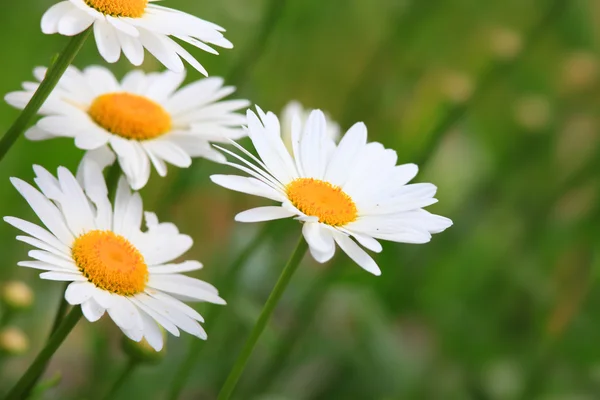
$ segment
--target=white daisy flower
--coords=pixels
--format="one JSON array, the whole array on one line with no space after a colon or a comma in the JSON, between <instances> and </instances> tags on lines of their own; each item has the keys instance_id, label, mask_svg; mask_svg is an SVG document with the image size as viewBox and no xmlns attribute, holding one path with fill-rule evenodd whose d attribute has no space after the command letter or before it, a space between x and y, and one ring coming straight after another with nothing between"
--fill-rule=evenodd
<instances>
[{"instance_id":1,"label":"white daisy flower","mask_svg":"<svg viewBox=\"0 0 600 400\"><path fill-rule=\"evenodd\" d=\"M437 188L431 183L406 184L417 175L418 167L413 164L396 165L397 155L395 151L384 148L379 142L367 143L367 128L362 122L351 127L337 145L329 135L324 114L319 110L312 111L304 126L297 116L291 124L293 156L287 151L282 140L279 121L273 113L265 113L257 107L260 118L253 111L248 110L248 133L260 158L257 158L237 144L233 143L246 157L221 149L241 162L228 164L252 176L214 175L210 178L217 184L236 191L268 198L281 203L281 205L255 208L238 214L235 219L241 222L255 222L294 217L303 223L303 234L316 261L325 262L333 257L336 243L353 260L364 269L378 276L381 272L375 261L358 244L374 252L379 252L383 249L377 239L411 243L424 243L430 241L432 233L439 233L453 224L448 218L429 213L421 209L438 201L433 198Z\"/></svg>"},{"instance_id":2,"label":"white daisy flower","mask_svg":"<svg viewBox=\"0 0 600 400\"><path fill-rule=\"evenodd\" d=\"M14 217L5 217L4 221L26 233L16 238L37 248L28 254L34 261L22 261L17 265L46 271L39 275L43 279L70 282L64 297L72 306L80 305L84 316L91 322L97 321L106 312L127 337L135 341L145 338L152 347L158 351L163 347L163 339L159 325L172 334L179 337L179 329L206 340L206 333L198 322L203 322L202 316L182 301L203 301L219 304L225 304L215 287L205 282L186 276L180 273L200 269L203 265L196 261L171 262L186 252L192 245L192 239L188 235L180 234L176 226L170 223L159 223L155 214L145 212L147 231L140 228L143 212L142 199L138 193L132 193L124 179L120 180L116 194L114 208L109 201L107 188L100 169L94 162L85 162L80 169L81 183L64 167L58 168L58 179L41 167L34 165L35 181L40 190L17 178L11 178L12 183L29 204L45 227Z\"/></svg>"},{"instance_id":3,"label":"white daisy flower","mask_svg":"<svg viewBox=\"0 0 600 400\"><path fill-rule=\"evenodd\" d=\"M93 65L81 71L70 66L40 110L44 117L24 135L31 140L43 140L55 137L70 137L75 139L75 145L82 150L93 150L108 145L117 154L120 165L133 189L138 190L145 186L149 178L152 163L160 176L165 176L167 171L165 162L184 168L191 166L191 157L202 157L219 162L225 161L225 157L211 146L208 141L225 142L246 136L241 126L246 120L245 116L234 112L249 105L248 100L221 100L235 91L235 87L223 86L223 79L214 77L199 80L179 89L185 75L168 72L146 74L138 70L128 73L119 83L108 69ZM4 99L15 108L23 109L31 98L45 74L46 69L40 67L33 71L38 82L24 82L23 91L8 93Z\"/></svg>"},{"instance_id":4,"label":"white daisy flower","mask_svg":"<svg viewBox=\"0 0 600 400\"><path fill-rule=\"evenodd\" d=\"M293 155L292 140L292 121L297 116L303 124L305 123L309 116L311 110L305 109L300 102L294 100L286 104L281 114L281 135L284 143L289 152ZM326 131L328 136L329 136L337 143L339 139L341 131L339 124L332 120L329 115L325 114L326 122Z\"/></svg>"},{"instance_id":5,"label":"white daisy flower","mask_svg":"<svg viewBox=\"0 0 600 400\"><path fill-rule=\"evenodd\" d=\"M206 70L194 57L172 38L178 39L210 53L219 54L209 44L225 48L234 47L222 34L225 30L217 25L180 11L153 4L156 0L67 0L58 3L49 8L42 18L41 23L42 32L46 34L58 33L67 36L77 35L93 25L93 29L98 51L107 62L114 63L120 58L121 51L133 65L139 66L144 61L144 47L169 69L175 72L184 72L182 58L204 75L208 75Z\"/></svg>"}]
</instances>

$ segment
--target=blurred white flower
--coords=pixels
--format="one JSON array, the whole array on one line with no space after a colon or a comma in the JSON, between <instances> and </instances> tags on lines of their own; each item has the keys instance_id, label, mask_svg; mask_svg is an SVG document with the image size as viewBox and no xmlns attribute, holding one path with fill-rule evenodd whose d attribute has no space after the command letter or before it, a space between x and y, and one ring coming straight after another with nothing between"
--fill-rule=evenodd
<instances>
[{"instance_id":1,"label":"blurred white flower","mask_svg":"<svg viewBox=\"0 0 600 400\"><path fill-rule=\"evenodd\" d=\"M203 66L186 50L171 38L175 38L210 53L219 54L209 44L225 48L233 48L232 44L220 33L225 31L222 27L180 11L153 4L156 0L66 0L53 5L43 16L41 22L42 32L46 34L58 33L67 36L77 35L92 25L98 50L103 58L111 64L119 60L121 51L133 65L140 66L144 59L145 48L169 69L175 72L184 72L182 58L204 75L208 75Z\"/></svg>"},{"instance_id":2,"label":"blurred white flower","mask_svg":"<svg viewBox=\"0 0 600 400\"><path fill-rule=\"evenodd\" d=\"M282 140L279 121L273 113L265 113L257 107L259 116L248 110L248 133L260 158L256 158L238 144L234 144L246 157L221 149L242 162L228 164L252 176L212 175L213 182L230 189L279 201L281 206L258 207L238 214L236 220L242 222L257 222L292 217L303 223L303 234L316 261L325 262L334 257L335 243L362 268L376 275L382 273L376 263L356 242L370 250L379 252L383 249L377 239L411 243L425 243L431 239L431 233L439 233L453 224L448 218L431 214L421 209L438 201L433 198L437 187L428 183L406 185L417 174L418 168L413 164L397 165L397 152L384 148L379 142L367 143L367 130L364 124L358 123L351 127L337 145L328 133L325 115L319 110L313 110L305 124L297 115L291 122L293 157L287 150Z\"/></svg>"},{"instance_id":3,"label":"blurred white flower","mask_svg":"<svg viewBox=\"0 0 600 400\"><path fill-rule=\"evenodd\" d=\"M64 297L73 306L81 305L83 314L91 322L97 321L106 312L127 337L135 341L145 338L157 352L163 347L163 336L158 324L175 336L179 336L179 329L206 340L206 333L198 322L204 319L193 309L179 300L211 302L217 304L225 304L214 287L208 283L180 274L202 268L198 261L171 262L186 252L193 245L190 236L180 234L176 226L170 223L159 223L154 213L145 213L147 231L141 231L143 208L140 194L131 192L125 180L120 179L113 208L109 200L107 188L100 168L93 161L82 164L81 183L65 167L58 168L58 179L41 167L34 165L35 181L42 192L20 179L12 178L12 183L29 204L45 227L12 217L4 217L5 221L27 234L16 238L35 247L28 255L35 260L18 262L19 266L42 270L41 279L70 282Z\"/></svg>"},{"instance_id":4,"label":"blurred white flower","mask_svg":"<svg viewBox=\"0 0 600 400\"><path fill-rule=\"evenodd\" d=\"M293 155L292 142L292 130L291 128L293 119L297 116L303 124L305 123L310 113L310 109L305 109L299 101L291 101L283 108L281 115L281 135L284 143L289 152ZM337 143L339 139L341 130L339 125L335 121L331 120L327 114L325 114L327 128L326 131L327 135Z\"/></svg>"},{"instance_id":5,"label":"blurred white flower","mask_svg":"<svg viewBox=\"0 0 600 400\"><path fill-rule=\"evenodd\" d=\"M167 171L165 162L184 168L191 166L191 157L202 157L219 162L225 161L225 157L209 145L209 141L228 143L230 139L238 139L246 135L240 126L246 121L244 115L234 112L249 105L248 100L221 100L235 91L235 87L223 87L223 79L214 77L199 80L181 88L185 75L168 72L146 74L138 70L128 73L120 83L107 68L92 66L80 71L73 67L69 68L40 110L43 118L24 135L31 140L43 140L55 137L70 137L75 139L75 145L82 150L95 150L108 145L118 156L120 165L133 189L138 190L145 186L149 178L152 163L160 176L165 176ZM34 74L38 82L24 82L23 91L8 93L5 98L8 103L20 109L24 108L33 95L46 72L46 68L36 68Z\"/></svg>"}]
</instances>

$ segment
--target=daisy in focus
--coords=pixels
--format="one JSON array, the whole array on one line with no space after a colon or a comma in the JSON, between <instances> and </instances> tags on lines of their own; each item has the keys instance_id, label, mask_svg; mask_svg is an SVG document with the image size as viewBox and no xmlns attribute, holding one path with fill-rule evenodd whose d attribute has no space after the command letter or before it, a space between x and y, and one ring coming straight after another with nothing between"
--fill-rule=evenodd
<instances>
[{"instance_id":1,"label":"daisy in focus","mask_svg":"<svg viewBox=\"0 0 600 400\"><path fill-rule=\"evenodd\" d=\"M270 199L282 204L256 208L239 213L234 219L241 222L257 222L292 217L303 223L302 233L315 260L322 263L333 258L336 243L360 267L376 275L382 274L378 265L362 247L378 253L383 248L377 239L409 243L427 243L433 233L439 233L453 224L450 219L427 212L422 208L435 203L436 186L429 183L407 184L417 175L418 167L413 164L396 165L397 155L395 151L385 148L378 142L367 143L367 129L363 123L358 123L349 129L337 145L328 133L325 115L319 110L313 110L304 125L297 115L291 124L293 155L288 152L282 140L279 121L273 113L265 113L257 107L258 116L249 109L247 113L248 134L260 158L256 158L236 143L233 144L246 157L221 149L240 161L226 163L252 176L222 175L211 175L212 181L229 189Z\"/></svg>"},{"instance_id":2,"label":"daisy in focus","mask_svg":"<svg viewBox=\"0 0 600 400\"><path fill-rule=\"evenodd\" d=\"M109 201L107 188L100 168L93 162L84 162L80 168L80 182L65 168L59 167L57 179L42 167L34 166L35 180L39 190L19 179L11 178L12 183L33 209L43 226L13 217L3 219L26 234L16 239L36 247L28 254L34 261L22 261L17 265L46 271L40 274L41 279L69 282L64 298L73 306L81 306L83 314L91 323L100 319L106 312L127 337L137 342L144 338L158 352L163 346L163 337L159 326L178 337L181 330L205 340L207 335L199 322L203 322L202 316L182 301L203 301L218 304L225 304L214 287L207 283L180 273L199 269L203 267L198 261L171 262L186 252L192 245L192 238L180 233L174 224L159 222L153 213L145 213L147 230L141 230L143 208L140 194L132 192L123 178L119 182L113 207Z\"/></svg>"},{"instance_id":3,"label":"daisy in focus","mask_svg":"<svg viewBox=\"0 0 600 400\"><path fill-rule=\"evenodd\" d=\"M121 51L133 65L140 66L144 59L144 49L146 49L171 71L184 72L183 59L204 75L208 75L206 70L193 56L172 38L183 41L209 53L218 54L210 45L226 48L234 47L222 34L225 30L219 26L186 13L154 4L157 0L66 0L58 3L49 8L43 16L41 22L42 32L46 34L58 33L67 36L77 35L93 25L93 30L98 50L102 57L111 64L119 60Z\"/></svg>"},{"instance_id":4,"label":"daisy in focus","mask_svg":"<svg viewBox=\"0 0 600 400\"><path fill-rule=\"evenodd\" d=\"M292 122L295 117L298 117L302 123L305 123L309 116L311 110L304 108L300 102L292 100L284 107L281 113L281 135L284 143L289 152L293 155L292 140ZM339 140L340 134L340 125L334 121L325 113L326 123L327 130L326 128L327 135L333 139L336 144Z\"/></svg>"},{"instance_id":5,"label":"daisy in focus","mask_svg":"<svg viewBox=\"0 0 600 400\"><path fill-rule=\"evenodd\" d=\"M93 65L81 71L74 67L69 67L54 90L39 111L44 117L24 134L29 140L43 140L56 137L74 137L76 147L85 150L95 150L108 145L116 154L121 167L133 189L138 190L145 186L149 178L152 164L161 177L167 174L166 162L185 169L190 166L192 157L202 157L218 162L225 162L225 157L211 146L209 142L226 142L246 136L241 126L245 121L245 116L234 112L248 106L248 100L221 100L235 91L234 87L224 86L221 78L213 77L199 80L181 88L185 75L168 72L146 74L138 70L129 72L120 83L108 69ZM46 68L35 68L34 73L37 82L24 82L23 91L8 93L4 99L15 108L24 109L45 76Z\"/></svg>"}]
</instances>

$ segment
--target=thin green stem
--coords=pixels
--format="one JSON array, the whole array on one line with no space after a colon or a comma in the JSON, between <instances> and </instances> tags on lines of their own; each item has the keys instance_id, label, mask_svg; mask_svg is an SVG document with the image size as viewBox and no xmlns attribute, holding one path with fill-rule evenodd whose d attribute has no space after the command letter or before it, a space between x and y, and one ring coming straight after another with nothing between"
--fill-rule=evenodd
<instances>
[{"instance_id":1,"label":"thin green stem","mask_svg":"<svg viewBox=\"0 0 600 400\"><path fill-rule=\"evenodd\" d=\"M125 367L121 373L119 377L115 382L107 394L104 398L107 399L113 399L118 392L139 364L140 363L132 358L129 359Z\"/></svg>"},{"instance_id":2,"label":"thin green stem","mask_svg":"<svg viewBox=\"0 0 600 400\"><path fill-rule=\"evenodd\" d=\"M295 323L286 332L283 337L278 343L273 355L263 369L258 378L253 381L250 388L243 392L249 397L253 397L260 389L264 394L285 369L288 360L297 344L304 336L311 324L319 307L326 295L330 286L340 275L343 268L340 268L342 263L339 259L327 266L327 271L317 277L315 282L311 284L309 290L305 294L301 296L301 302L297 308L298 310L294 318Z\"/></svg>"},{"instance_id":3,"label":"thin green stem","mask_svg":"<svg viewBox=\"0 0 600 400\"><path fill-rule=\"evenodd\" d=\"M48 338L52 337L52 336L56 331L60 325L66 314L68 306L68 304L64 296L64 294L70 282L66 282L64 286L60 293L61 293L61 298L60 303L55 316Z\"/></svg>"},{"instance_id":4,"label":"thin green stem","mask_svg":"<svg viewBox=\"0 0 600 400\"><path fill-rule=\"evenodd\" d=\"M308 247L308 245L302 236L297 245L295 250L281 274L275 286L267 300L256 323L253 328L227 379L218 396L218 400L225 400L229 399L252 353L254 348L266 326L269 321L272 314L282 295L305 254Z\"/></svg>"},{"instance_id":5,"label":"thin green stem","mask_svg":"<svg viewBox=\"0 0 600 400\"><path fill-rule=\"evenodd\" d=\"M44 347L24 374L5 397L5 400L17 400L26 399L30 391L30 386L40 374L43 370L47 363L69 334L82 316L81 307L73 307L56 331L49 339Z\"/></svg>"},{"instance_id":6,"label":"thin green stem","mask_svg":"<svg viewBox=\"0 0 600 400\"><path fill-rule=\"evenodd\" d=\"M61 299L51 328L48 337L48 341L54 334L58 328L61 324L67 312L68 304L64 296L64 294L70 282L66 282L60 293L61 293ZM45 371L47 366L47 362L39 369L38 374L31 382L26 389L26 392L33 390L39 380Z\"/></svg>"},{"instance_id":7,"label":"thin green stem","mask_svg":"<svg viewBox=\"0 0 600 400\"><path fill-rule=\"evenodd\" d=\"M83 32L73 37L59 55L55 62L49 67L45 77L29 102L9 129L0 141L0 162L21 134L23 133L30 121L37 113L79 51L92 30L88 28Z\"/></svg>"},{"instance_id":8,"label":"thin green stem","mask_svg":"<svg viewBox=\"0 0 600 400\"><path fill-rule=\"evenodd\" d=\"M217 282L216 286L220 288L220 292L224 298L227 298L233 290L237 281L235 278L245 263L260 246L269 235L269 228L273 224L265 224L249 243L242 250L229 266L225 268L225 272ZM189 350L185 359L180 365L170 386L167 398L171 400L177 400L191 372L194 364L200 355L205 342L198 340L193 340ZM218 322L212 318L216 307L210 307L204 315L206 321L210 321L213 326Z\"/></svg>"}]
</instances>

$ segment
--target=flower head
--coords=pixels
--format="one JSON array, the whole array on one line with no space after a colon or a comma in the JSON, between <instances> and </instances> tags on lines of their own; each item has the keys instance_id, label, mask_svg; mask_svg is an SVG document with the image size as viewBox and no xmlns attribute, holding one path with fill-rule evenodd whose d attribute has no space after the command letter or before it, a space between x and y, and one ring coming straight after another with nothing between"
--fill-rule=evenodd
<instances>
[{"instance_id":1,"label":"flower head","mask_svg":"<svg viewBox=\"0 0 600 400\"><path fill-rule=\"evenodd\" d=\"M169 72L145 74L141 71L132 71L119 83L108 69L97 66L92 66L80 71L73 67L69 68L40 110L43 116L33 128L26 132L26 137L32 140L43 140L55 137L74 137L76 147L85 150L96 150L108 145L117 154L120 165L133 189L138 190L145 186L149 178L152 163L161 177L167 173L165 162L184 168L190 166L192 157L202 157L219 162L226 160L223 155L210 146L209 141L226 142L231 139L237 139L245 135L240 126L246 119L235 111L248 105L247 100L221 100L234 91L234 87L223 87L223 79L213 77L200 80L178 89L186 75ZM38 87L39 82L24 82L23 91L8 93L5 98L8 103L18 108L24 108ZM38 68L33 72L38 81L44 78L46 69Z\"/></svg>"},{"instance_id":2,"label":"flower head","mask_svg":"<svg viewBox=\"0 0 600 400\"><path fill-rule=\"evenodd\" d=\"M242 222L254 222L293 217L303 223L303 233L313 257L319 262L327 262L335 253L335 243L362 268L376 275L381 273L376 263L358 244L372 251L379 252L383 249L377 239L411 243L425 243L431 239L431 234L440 232L452 225L451 220L428 212L422 209L436 202L434 198L436 187L429 183L407 184L417 175L418 167L413 164L397 165L397 152L384 148L379 142L367 143L367 131L364 124L358 123L349 129L337 146L327 131L325 115L319 110L312 111L304 125L297 115L291 124L293 155L287 151L281 137L281 128L276 115L258 110L259 116L248 110L248 133L261 159L255 157L238 145L234 144L246 157L224 150L241 162L228 164L252 176L212 175L213 182L230 189L271 199L282 205L255 208L238 214L236 220Z\"/></svg>"},{"instance_id":3,"label":"flower head","mask_svg":"<svg viewBox=\"0 0 600 400\"><path fill-rule=\"evenodd\" d=\"M141 228L143 210L142 200L138 193L132 193L124 179L119 182L114 207L110 204L106 185L99 166L88 160L80 166L80 183L65 167L58 168L58 179L41 167L34 165L35 181L40 190L19 179L12 178L12 183L30 205L45 227L12 217L4 217L5 221L27 234L16 238L35 247L28 255L35 260L18 262L19 266L42 270L41 279L71 282L65 291L65 299L74 306L81 305L84 316L91 322L98 320L106 311L127 337L135 341L145 338L152 347L158 351L163 347L163 338L159 325L175 336L179 336L179 329L201 338L206 339L206 333L199 323L204 319L193 309L180 300L203 301L219 304L225 304L214 287L208 283L186 276L180 273L199 269L203 267L198 261L171 262L186 252L192 246L192 238L180 233L174 224L159 222L153 213L145 212L147 231Z\"/></svg>"},{"instance_id":4,"label":"flower head","mask_svg":"<svg viewBox=\"0 0 600 400\"><path fill-rule=\"evenodd\" d=\"M170 70L177 72L184 72L183 59L206 76L206 70L192 55L172 38L178 39L210 53L219 54L210 45L226 48L233 48L231 42L224 38L222 33L224 29L212 23L179 11L154 4L158 0L65 0L54 5L42 16L41 27L43 33L52 34L57 33L68 36L76 35L93 25L93 29L98 51L107 62L114 63L120 58L121 51L133 65L140 66L144 59L145 48Z\"/></svg>"}]
</instances>

